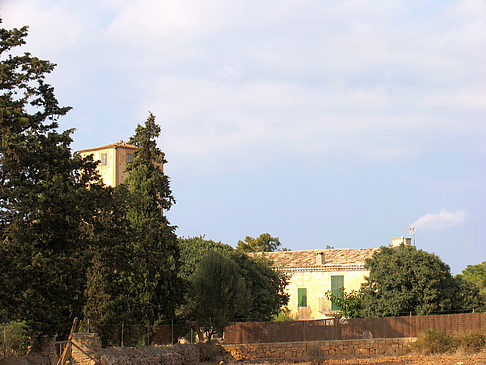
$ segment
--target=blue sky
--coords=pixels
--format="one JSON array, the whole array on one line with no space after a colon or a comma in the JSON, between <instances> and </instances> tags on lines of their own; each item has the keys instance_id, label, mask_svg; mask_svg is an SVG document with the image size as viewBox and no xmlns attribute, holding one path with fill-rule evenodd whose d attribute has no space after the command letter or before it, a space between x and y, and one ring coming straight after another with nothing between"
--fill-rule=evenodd
<instances>
[{"instance_id":1,"label":"blue sky","mask_svg":"<svg viewBox=\"0 0 486 365\"><path fill-rule=\"evenodd\" d=\"M75 127L73 149L82 149L129 139L138 123L143 123L150 109L164 128L159 143L169 162L166 167L177 203L167 215L180 236L200 235L234 245L241 238L266 232L279 237L284 246L293 249L378 247L408 232L409 223L417 227L417 247L438 254L457 274L467 265L486 261L486 10L486 1L475 0L453 1L241 1L215 0L198 1L106 0L2 0L0 12L5 27L31 26L26 51L59 64L50 78L60 102L74 108L60 123L63 129Z\"/></svg>"}]
</instances>

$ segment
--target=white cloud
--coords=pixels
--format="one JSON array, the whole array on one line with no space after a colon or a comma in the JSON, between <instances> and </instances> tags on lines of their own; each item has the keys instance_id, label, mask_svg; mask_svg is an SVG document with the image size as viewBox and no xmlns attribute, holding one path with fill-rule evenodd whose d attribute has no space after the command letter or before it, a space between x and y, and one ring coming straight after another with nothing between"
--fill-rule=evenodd
<instances>
[{"instance_id":1,"label":"white cloud","mask_svg":"<svg viewBox=\"0 0 486 365\"><path fill-rule=\"evenodd\" d=\"M442 210L438 213L430 213L423 216L416 220L413 224L417 229L430 231L433 230L443 230L451 228L459 225L463 223L467 218L467 214L465 210L458 210L454 212L450 212L446 210Z\"/></svg>"},{"instance_id":2,"label":"white cloud","mask_svg":"<svg viewBox=\"0 0 486 365\"><path fill-rule=\"evenodd\" d=\"M380 4L368 1L330 3L304 0L255 1L195 0L168 1L144 0L111 0L74 2L63 0L5 0L2 10L6 21L32 25L28 43L43 51L41 55L58 63L63 71L62 80L55 80L73 95L64 98L79 111L78 130L89 130L100 109L117 110L127 118L116 122L129 125L134 114L153 111L165 125L167 146L174 154L186 156L186 161L203 160L214 166L221 165L221 155L230 161L238 158L266 163L277 156L285 159L289 154L325 161L330 156L352 159L391 160L411 159L433 146L433 139L439 139L441 134L484 135L486 69L484 65L486 33L485 2L477 0L437 3L399 1Z\"/></svg>"}]
</instances>

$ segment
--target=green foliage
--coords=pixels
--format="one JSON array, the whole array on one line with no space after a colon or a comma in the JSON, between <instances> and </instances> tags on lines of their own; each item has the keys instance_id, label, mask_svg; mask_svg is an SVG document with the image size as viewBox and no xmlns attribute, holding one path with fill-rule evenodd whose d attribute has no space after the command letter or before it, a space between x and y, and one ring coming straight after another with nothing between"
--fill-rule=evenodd
<instances>
[{"instance_id":1,"label":"green foliage","mask_svg":"<svg viewBox=\"0 0 486 365\"><path fill-rule=\"evenodd\" d=\"M418 335L416 342L411 345L412 350L419 352L423 354L430 354L443 353L448 352L454 350L457 346L456 342L452 336L448 335L445 331L430 330L426 330Z\"/></svg>"},{"instance_id":2,"label":"green foliage","mask_svg":"<svg viewBox=\"0 0 486 365\"><path fill-rule=\"evenodd\" d=\"M284 291L290 277L281 271L273 269L272 264L264 257L251 257L241 252L236 251L231 255L232 259L236 262L245 281L251 303L243 313L242 320L259 321L267 321L279 313L280 308L286 306L289 300L289 295Z\"/></svg>"},{"instance_id":3,"label":"green foliage","mask_svg":"<svg viewBox=\"0 0 486 365\"><path fill-rule=\"evenodd\" d=\"M98 215L98 224L102 226L104 235L99 236L91 267L88 272L87 296L88 300L83 312L90 318L93 328L99 332L104 344L113 344L119 342L112 329L114 324L127 323L137 323L149 328L161 321L174 318L176 308L183 300L183 284L178 272L181 265L179 249L174 231L175 227L171 226L164 214L174 202L169 185L169 178L162 172L161 165L165 161L162 152L156 147L156 139L159 135L160 128L155 122L155 118L151 113L143 126L138 125L135 134L129 141L138 147L133 159L126 169L129 174L124 184L119 185L111 194L110 204L101 209ZM131 343L142 343L147 331L132 331Z\"/></svg>"},{"instance_id":4,"label":"green foliage","mask_svg":"<svg viewBox=\"0 0 486 365\"><path fill-rule=\"evenodd\" d=\"M238 241L237 246L237 250L244 252L271 252L279 250L280 245L281 245L280 241L278 237L273 237L268 233L262 233L259 237L255 238L250 236L245 237L244 241Z\"/></svg>"},{"instance_id":5,"label":"green foliage","mask_svg":"<svg viewBox=\"0 0 486 365\"><path fill-rule=\"evenodd\" d=\"M22 356L26 354L29 343L28 332L28 325L24 322L18 321L14 321L6 324L0 325L0 349L5 349L8 355ZM4 341L4 333L5 335L5 344Z\"/></svg>"},{"instance_id":6,"label":"green foliage","mask_svg":"<svg viewBox=\"0 0 486 365\"><path fill-rule=\"evenodd\" d=\"M463 312L480 311L484 311L486 308L486 298L482 297L478 288L475 284L465 280L460 276L458 275L455 279L458 289L456 296L456 300L455 307L459 310Z\"/></svg>"},{"instance_id":7,"label":"green foliage","mask_svg":"<svg viewBox=\"0 0 486 365\"><path fill-rule=\"evenodd\" d=\"M459 274L464 280L472 283L478 286L480 290L486 289L486 261L484 261L480 264L474 265L468 265L462 272L462 274Z\"/></svg>"},{"instance_id":8,"label":"green foliage","mask_svg":"<svg viewBox=\"0 0 486 365\"><path fill-rule=\"evenodd\" d=\"M467 332L463 333L455 334L455 338L457 343L457 347L468 353L474 352L478 352L485 348L486 348L486 334L477 332Z\"/></svg>"},{"instance_id":9,"label":"green foliage","mask_svg":"<svg viewBox=\"0 0 486 365\"><path fill-rule=\"evenodd\" d=\"M14 48L25 43L27 27L12 30L0 29L0 245L0 307L9 319L19 319L26 322L31 332L50 335L57 333L62 337L69 329L74 316L79 316L84 302L85 272L90 253L91 224L95 215L97 195L103 189L99 177L95 171L96 165L91 158L83 159L71 153L70 146L72 129L59 133L57 119L67 113L70 107L59 107L53 87L44 80L54 68L54 64L34 57L28 53L21 55Z\"/></svg>"},{"instance_id":10,"label":"green foliage","mask_svg":"<svg viewBox=\"0 0 486 365\"><path fill-rule=\"evenodd\" d=\"M202 237L195 237L191 238L179 238L179 245L181 253L182 263L180 274L183 279L188 283L185 297L186 296L188 303L193 303L194 290L190 284L200 264L208 254L215 251L222 254L237 265L239 273L242 277L248 292L248 298L245 299L245 306L244 310L238 312L238 316L231 318L232 321L241 320L257 320L261 321L268 320L278 313L281 307L288 303L288 295L284 292L285 288L288 283L288 277L283 272L273 269L272 264L266 258L260 257L251 257L237 250L235 251L231 246L210 240L206 240ZM192 312L183 307L182 311L187 318L191 319Z\"/></svg>"},{"instance_id":11,"label":"green foliage","mask_svg":"<svg viewBox=\"0 0 486 365\"><path fill-rule=\"evenodd\" d=\"M137 307L137 297L130 292L130 280L133 276L133 269L130 265L131 255L130 228L126 219L127 203L123 190L106 189L110 197L104 201L104 205L100 204L96 221L98 235L93 238L94 245L92 258L87 273L87 284L85 294L87 299L83 310L86 319L90 320L91 330L99 334L104 345L119 345L119 340L112 326L131 322L133 314Z\"/></svg>"},{"instance_id":12,"label":"green foliage","mask_svg":"<svg viewBox=\"0 0 486 365\"><path fill-rule=\"evenodd\" d=\"M455 310L460 306L458 282L451 276L449 266L443 263L437 256L415 248L403 246L396 248L383 247L366 261L366 267L371 272L362 287L363 299L363 315L367 317L386 316L395 316L400 314L412 312L419 315Z\"/></svg>"},{"instance_id":13,"label":"green foliage","mask_svg":"<svg viewBox=\"0 0 486 365\"><path fill-rule=\"evenodd\" d=\"M127 168L129 175L126 180L128 209L127 216L133 236L129 250L131 257L129 264L132 269L130 281L131 287L129 292L136 294L138 301L137 312L134 318L143 322L154 323L158 320L163 319L173 318L177 306L182 300L182 285L178 275L178 269L180 265L180 255L174 226L171 226L164 214L175 201L170 189L168 176L164 174L160 165L165 162L162 151L156 147L156 140L160 133L160 128L155 122L155 117L150 113L143 127L138 125L134 136L130 138L130 142L139 148L134 154L134 158Z\"/></svg>"},{"instance_id":14,"label":"green foliage","mask_svg":"<svg viewBox=\"0 0 486 365\"><path fill-rule=\"evenodd\" d=\"M199 263L210 251L217 251L223 253L229 253L233 251L233 248L229 245L211 240L207 240L202 236L197 237L183 238L178 238L178 242L181 258L180 276L185 280L189 280L196 270Z\"/></svg>"},{"instance_id":15,"label":"green foliage","mask_svg":"<svg viewBox=\"0 0 486 365\"><path fill-rule=\"evenodd\" d=\"M339 312L338 317L353 318L363 318L363 295L360 291L352 290L350 292L346 292L341 288L338 294L334 294L330 291L326 291L326 297L334 303L340 308Z\"/></svg>"},{"instance_id":16,"label":"green foliage","mask_svg":"<svg viewBox=\"0 0 486 365\"><path fill-rule=\"evenodd\" d=\"M292 315L291 311L287 306L283 307L279 310L278 314L274 315L271 320L276 322L289 321L295 321L299 320L299 316L297 315Z\"/></svg>"},{"instance_id":17,"label":"green foliage","mask_svg":"<svg viewBox=\"0 0 486 365\"><path fill-rule=\"evenodd\" d=\"M468 265L462 272L462 274L457 274L456 278L476 287L479 291L479 304L474 308L477 310L486 311L486 260L480 264L474 265Z\"/></svg>"},{"instance_id":18,"label":"green foliage","mask_svg":"<svg viewBox=\"0 0 486 365\"><path fill-rule=\"evenodd\" d=\"M196 320L199 326L205 329L209 342L212 335L218 332L222 333L225 326L235 318L242 315L250 303L249 294L243 277L237 264L229 256L216 251L210 251L201 261L191 279L191 292L186 309L188 317Z\"/></svg>"},{"instance_id":19,"label":"green foliage","mask_svg":"<svg viewBox=\"0 0 486 365\"><path fill-rule=\"evenodd\" d=\"M467 353L478 352L486 348L486 336L484 333L474 332L468 332L448 334L444 331L430 330L425 330L417 336L417 341L411 345L412 350L425 354L432 354L450 352L456 350L461 350Z\"/></svg>"}]
</instances>

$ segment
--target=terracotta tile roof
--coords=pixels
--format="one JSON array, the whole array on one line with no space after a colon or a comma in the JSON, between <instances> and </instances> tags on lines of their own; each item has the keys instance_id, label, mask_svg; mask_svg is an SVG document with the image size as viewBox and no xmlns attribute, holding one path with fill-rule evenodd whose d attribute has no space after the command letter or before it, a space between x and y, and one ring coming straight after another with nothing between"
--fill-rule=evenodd
<instances>
[{"instance_id":1,"label":"terracotta tile roof","mask_svg":"<svg viewBox=\"0 0 486 365\"><path fill-rule=\"evenodd\" d=\"M353 267L364 267L366 257L369 258L380 249L374 248L366 248L362 249L321 249L313 250L291 251L281 251L264 253L265 256L270 258L278 268L283 269L295 269L299 268L312 269L320 269L342 267L340 268ZM317 260L316 258L318 253L324 253L324 264L317 264ZM262 255L259 253L255 255Z\"/></svg>"},{"instance_id":2,"label":"terracotta tile roof","mask_svg":"<svg viewBox=\"0 0 486 365\"><path fill-rule=\"evenodd\" d=\"M103 146L99 147L92 148L81 150L78 151L78 153L90 152L93 151L105 149L118 148L122 147L123 148L134 149L138 149L138 147L134 145L130 144L127 143L122 140L122 141Z\"/></svg>"}]
</instances>

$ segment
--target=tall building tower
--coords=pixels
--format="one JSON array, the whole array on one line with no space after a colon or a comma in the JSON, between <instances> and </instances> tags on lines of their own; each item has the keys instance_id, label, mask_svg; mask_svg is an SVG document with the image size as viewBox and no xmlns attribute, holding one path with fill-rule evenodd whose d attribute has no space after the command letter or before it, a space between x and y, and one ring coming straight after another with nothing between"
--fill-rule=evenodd
<instances>
[{"instance_id":1,"label":"tall building tower","mask_svg":"<svg viewBox=\"0 0 486 365\"><path fill-rule=\"evenodd\" d=\"M105 185L108 185L114 187L122 183L128 175L125 171L128 163L132 160L134 151L138 149L136 146L135 146L122 141L104 146L77 151L83 157L89 155L93 155L94 162L95 161L99 160L100 162L98 166L99 172Z\"/></svg>"}]
</instances>

